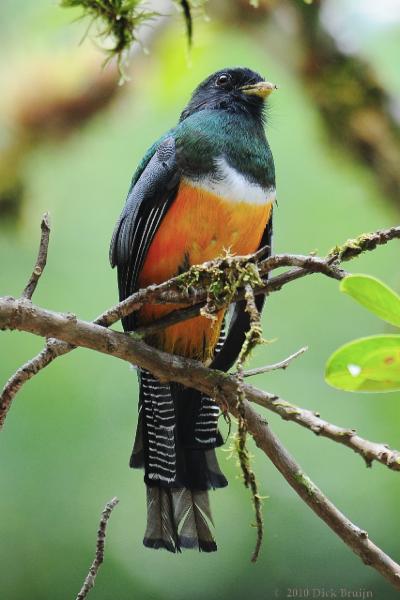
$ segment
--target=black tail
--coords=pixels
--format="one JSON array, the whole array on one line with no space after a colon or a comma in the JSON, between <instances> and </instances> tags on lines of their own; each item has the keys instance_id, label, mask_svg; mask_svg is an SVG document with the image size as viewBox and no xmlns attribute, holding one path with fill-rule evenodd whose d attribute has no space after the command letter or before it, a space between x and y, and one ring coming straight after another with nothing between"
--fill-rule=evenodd
<instances>
[{"instance_id":1,"label":"black tail","mask_svg":"<svg viewBox=\"0 0 400 600\"><path fill-rule=\"evenodd\" d=\"M208 489L227 486L227 481L219 468L214 448L223 442L217 428L218 408L211 399L194 390L185 388L176 384L162 383L146 371L140 370L139 421L130 466L134 468L144 467L147 487L147 500L148 514L144 545L153 548L164 548L175 553L183 548L197 548L201 551L212 552L217 548L209 526L212 520L208 497Z\"/></svg>"}]
</instances>

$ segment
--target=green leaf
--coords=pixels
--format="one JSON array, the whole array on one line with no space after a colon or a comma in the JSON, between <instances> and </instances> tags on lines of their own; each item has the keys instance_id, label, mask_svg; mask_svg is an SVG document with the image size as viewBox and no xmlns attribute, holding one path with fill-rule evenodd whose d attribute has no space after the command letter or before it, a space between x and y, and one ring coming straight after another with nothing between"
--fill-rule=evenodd
<instances>
[{"instance_id":1,"label":"green leaf","mask_svg":"<svg viewBox=\"0 0 400 600\"><path fill-rule=\"evenodd\" d=\"M355 340L341 347L332 354L326 365L325 378L328 384L336 388L348 391L381 392L400 390L400 335L377 335Z\"/></svg>"},{"instance_id":2,"label":"green leaf","mask_svg":"<svg viewBox=\"0 0 400 600\"><path fill-rule=\"evenodd\" d=\"M400 296L385 284L379 280L371 276L359 274L353 274L344 278L341 282L340 289L349 295L362 305L385 321L400 328Z\"/></svg>"}]
</instances>

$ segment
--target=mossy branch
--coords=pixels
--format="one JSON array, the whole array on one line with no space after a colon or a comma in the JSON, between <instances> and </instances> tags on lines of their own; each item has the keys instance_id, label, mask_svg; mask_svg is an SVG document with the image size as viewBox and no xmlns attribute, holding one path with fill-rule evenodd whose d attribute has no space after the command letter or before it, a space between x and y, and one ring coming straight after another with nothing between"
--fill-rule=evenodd
<instances>
[{"instance_id":1,"label":"mossy branch","mask_svg":"<svg viewBox=\"0 0 400 600\"><path fill-rule=\"evenodd\" d=\"M348 240L341 245L333 248L328 255L328 261L334 262L335 261L344 262L348 261L365 252L373 250L379 245L385 244L391 239L400 239L400 227L394 227L389 229L368 233L362 234L356 238Z\"/></svg>"},{"instance_id":2,"label":"mossy branch","mask_svg":"<svg viewBox=\"0 0 400 600\"><path fill-rule=\"evenodd\" d=\"M82 12L81 18L90 18L89 31L93 25L97 28L97 37L100 41L104 51L108 54L105 64L111 59L116 58L122 79L126 79L123 67L126 58L133 44L140 41L138 34L140 27L144 24L150 24L156 18L162 16L160 12L147 9L145 0L60 0L61 8L80 8ZM171 5L175 4L181 8L185 24L188 43L191 46L193 34L193 20L192 13L193 9L203 4L203 0L171 0ZM111 47L107 46L111 43Z\"/></svg>"},{"instance_id":3,"label":"mossy branch","mask_svg":"<svg viewBox=\"0 0 400 600\"><path fill-rule=\"evenodd\" d=\"M267 252L268 248L264 248L254 255L239 257L232 255L227 249L222 257L216 259L200 265L194 265L186 272L178 276L176 280L179 289L188 294L194 289L200 288L207 290L206 302L200 311L201 315L214 320L216 319L216 313L221 309L228 306L235 297L239 289L249 285L251 289L264 285L255 262Z\"/></svg>"}]
</instances>

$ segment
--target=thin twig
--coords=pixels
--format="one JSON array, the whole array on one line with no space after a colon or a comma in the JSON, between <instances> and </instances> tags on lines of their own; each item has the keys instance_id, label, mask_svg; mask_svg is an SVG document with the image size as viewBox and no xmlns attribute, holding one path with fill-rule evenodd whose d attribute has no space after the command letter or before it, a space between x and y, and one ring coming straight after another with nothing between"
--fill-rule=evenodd
<instances>
[{"instance_id":1,"label":"thin twig","mask_svg":"<svg viewBox=\"0 0 400 600\"><path fill-rule=\"evenodd\" d=\"M343 445L351 449L362 457L366 463L367 467L371 467L374 461L379 462L390 469L396 471L400 471L400 451L391 448L385 443L379 443L368 440L358 435L356 429L342 427L331 423L321 418L319 413L299 407L283 399L278 396L267 393L252 387L251 392L247 391L247 398L258 405L274 412L279 415L283 420L292 421L321 437L325 437L335 442Z\"/></svg>"},{"instance_id":2,"label":"thin twig","mask_svg":"<svg viewBox=\"0 0 400 600\"><path fill-rule=\"evenodd\" d=\"M84 600L88 595L93 586L100 567L104 559L104 553L106 532L107 524L113 510L117 505L119 501L115 496L106 504L104 510L102 511L97 535L96 547L96 551L94 559L87 575L80 591L77 596L76 600Z\"/></svg>"},{"instance_id":3,"label":"thin twig","mask_svg":"<svg viewBox=\"0 0 400 600\"><path fill-rule=\"evenodd\" d=\"M31 299L40 278L46 265L50 233L49 213L45 212L42 218L41 225L41 236L38 254L35 266L28 282L22 293L23 298Z\"/></svg>"},{"instance_id":4,"label":"thin twig","mask_svg":"<svg viewBox=\"0 0 400 600\"><path fill-rule=\"evenodd\" d=\"M243 371L242 376L245 377L249 377L280 369L285 370L290 364L294 360L298 357L303 354L309 349L306 345L283 360L279 362L261 367Z\"/></svg>"},{"instance_id":5,"label":"thin twig","mask_svg":"<svg viewBox=\"0 0 400 600\"><path fill-rule=\"evenodd\" d=\"M70 351L74 346L58 340L50 339L40 353L20 367L9 379L6 383L2 391L0 398L0 431L8 412L14 398L25 382L30 379L49 364L57 357Z\"/></svg>"}]
</instances>

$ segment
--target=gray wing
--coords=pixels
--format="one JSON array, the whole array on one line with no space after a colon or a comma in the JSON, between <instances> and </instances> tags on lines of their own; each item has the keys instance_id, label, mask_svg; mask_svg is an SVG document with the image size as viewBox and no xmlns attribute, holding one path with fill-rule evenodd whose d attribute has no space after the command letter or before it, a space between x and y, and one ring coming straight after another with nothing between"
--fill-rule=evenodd
<instances>
[{"instance_id":1,"label":"gray wing","mask_svg":"<svg viewBox=\"0 0 400 600\"><path fill-rule=\"evenodd\" d=\"M180 175L177 168L175 149L175 141L173 136L169 136L158 145L138 178L129 191L125 206L115 227L110 246L110 262L112 267L117 267L119 292L120 301L124 299L137 290L138 278L150 245L163 218L176 195L180 179ZM132 314L122 320L125 330L132 330L134 326L134 320Z\"/></svg>"}]
</instances>

